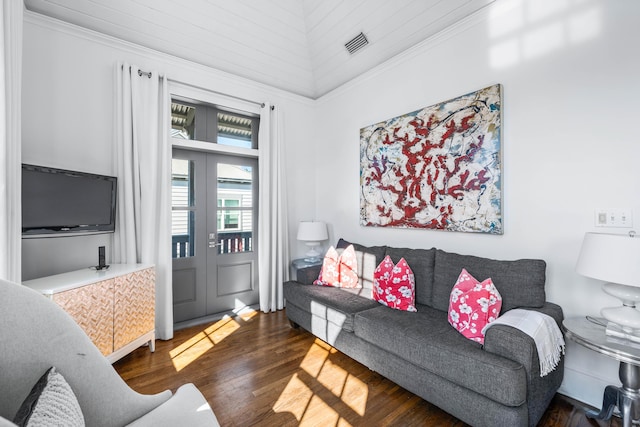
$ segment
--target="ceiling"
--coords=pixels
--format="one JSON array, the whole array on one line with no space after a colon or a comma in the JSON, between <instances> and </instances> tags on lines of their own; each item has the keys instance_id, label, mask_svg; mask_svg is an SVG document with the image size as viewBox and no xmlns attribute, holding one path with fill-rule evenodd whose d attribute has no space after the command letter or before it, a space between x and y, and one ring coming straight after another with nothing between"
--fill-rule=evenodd
<instances>
[{"instance_id":1,"label":"ceiling","mask_svg":"<svg viewBox=\"0 0 640 427\"><path fill-rule=\"evenodd\" d=\"M495 0L196 0L24 0L27 9L130 42L311 98L317 98L482 8ZM344 45L362 31L370 43L350 55Z\"/></svg>"}]
</instances>

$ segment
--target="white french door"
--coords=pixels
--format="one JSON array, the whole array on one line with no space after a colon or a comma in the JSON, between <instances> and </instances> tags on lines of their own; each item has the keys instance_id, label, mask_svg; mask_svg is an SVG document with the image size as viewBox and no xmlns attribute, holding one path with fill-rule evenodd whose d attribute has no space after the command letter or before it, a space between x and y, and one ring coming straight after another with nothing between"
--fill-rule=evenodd
<instances>
[{"instance_id":1,"label":"white french door","mask_svg":"<svg viewBox=\"0 0 640 427\"><path fill-rule=\"evenodd\" d=\"M257 264L257 159L178 149L174 148L172 164L172 233L174 320L177 323L258 303Z\"/></svg>"}]
</instances>

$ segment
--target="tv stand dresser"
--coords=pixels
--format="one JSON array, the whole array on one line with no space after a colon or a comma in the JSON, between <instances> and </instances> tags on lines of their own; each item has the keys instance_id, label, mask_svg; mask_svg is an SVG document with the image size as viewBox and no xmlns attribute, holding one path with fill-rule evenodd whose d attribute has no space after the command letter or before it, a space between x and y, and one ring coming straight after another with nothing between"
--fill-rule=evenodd
<instances>
[{"instance_id":1,"label":"tv stand dresser","mask_svg":"<svg viewBox=\"0 0 640 427\"><path fill-rule=\"evenodd\" d=\"M51 299L72 316L102 353L112 363L144 344L148 344L152 353L155 349L155 270L153 265L139 264L112 264L108 269L98 270L91 268L25 281L24 285L40 292Z\"/></svg>"}]
</instances>

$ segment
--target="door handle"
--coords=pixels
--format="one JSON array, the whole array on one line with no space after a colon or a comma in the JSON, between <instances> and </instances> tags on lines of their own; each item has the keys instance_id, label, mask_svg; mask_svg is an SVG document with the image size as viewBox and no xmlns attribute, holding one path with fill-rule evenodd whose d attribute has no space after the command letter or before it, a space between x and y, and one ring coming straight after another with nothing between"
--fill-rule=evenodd
<instances>
[{"instance_id":1,"label":"door handle","mask_svg":"<svg viewBox=\"0 0 640 427\"><path fill-rule=\"evenodd\" d=\"M216 233L209 233L208 236L208 247L210 248L214 248L218 245L216 237Z\"/></svg>"}]
</instances>

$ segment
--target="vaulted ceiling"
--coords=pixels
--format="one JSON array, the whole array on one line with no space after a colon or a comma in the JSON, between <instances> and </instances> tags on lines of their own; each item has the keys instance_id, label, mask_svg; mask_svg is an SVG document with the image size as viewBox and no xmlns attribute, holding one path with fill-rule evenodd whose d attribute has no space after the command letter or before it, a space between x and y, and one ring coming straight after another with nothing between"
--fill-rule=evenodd
<instances>
[{"instance_id":1,"label":"vaulted ceiling","mask_svg":"<svg viewBox=\"0 0 640 427\"><path fill-rule=\"evenodd\" d=\"M495 0L185 0L24 0L27 9L130 42L311 98L321 96L480 9ZM346 50L345 44L362 32L369 43L352 55Z\"/></svg>"}]
</instances>

